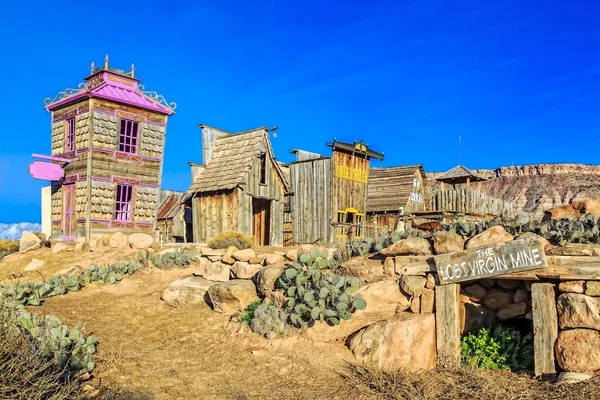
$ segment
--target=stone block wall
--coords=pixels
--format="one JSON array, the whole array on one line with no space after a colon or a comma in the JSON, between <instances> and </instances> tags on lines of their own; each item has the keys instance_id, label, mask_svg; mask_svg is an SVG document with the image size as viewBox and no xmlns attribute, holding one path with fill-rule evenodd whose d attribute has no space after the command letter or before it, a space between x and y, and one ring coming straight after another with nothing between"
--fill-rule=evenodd
<instances>
[{"instance_id":1,"label":"stone block wall","mask_svg":"<svg viewBox=\"0 0 600 400\"><path fill-rule=\"evenodd\" d=\"M563 371L584 372L600 370L600 281L566 281L558 284L557 308L559 331L555 346L555 353L558 365Z\"/></svg>"}]
</instances>

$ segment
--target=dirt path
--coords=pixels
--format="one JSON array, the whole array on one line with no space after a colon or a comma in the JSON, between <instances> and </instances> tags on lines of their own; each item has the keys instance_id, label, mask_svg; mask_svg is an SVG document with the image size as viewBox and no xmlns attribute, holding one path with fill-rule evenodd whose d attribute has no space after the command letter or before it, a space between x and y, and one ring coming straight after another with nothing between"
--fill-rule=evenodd
<instances>
[{"instance_id":1,"label":"dirt path","mask_svg":"<svg viewBox=\"0 0 600 400\"><path fill-rule=\"evenodd\" d=\"M229 322L229 318L212 311L207 305L201 305L172 308L160 300L161 292L174 280L190 274L190 269L168 271L151 270L138 272L115 286L88 288L78 292L46 300L43 306L32 310L59 316L65 323L74 324L81 320L85 322L88 333L92 332L99 338L98 361L95 376L105 382L115 383L134 393L140 393L139 399L344 399L358 398L338 375L345 361L352 358L351 354L341 343L331 344L314 343L298 337L269 341L246 329L240 330L240 324Z\"/></svg>"}]
</instances>

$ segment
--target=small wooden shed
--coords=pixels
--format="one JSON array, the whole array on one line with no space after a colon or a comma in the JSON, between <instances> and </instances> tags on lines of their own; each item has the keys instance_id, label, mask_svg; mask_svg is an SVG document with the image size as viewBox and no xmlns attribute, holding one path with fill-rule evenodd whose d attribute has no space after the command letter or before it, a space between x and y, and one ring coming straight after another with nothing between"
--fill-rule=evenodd
<instances>
[{"instance_id":1,"label":"small wooden shed","mask_svg":"<svg viewBox=\"0 0 600 400\"><path fill-rule=\"evenodd\" d=\"M290 180L293 192L291 204L293 223L294 243L328 243L341 242L362 237L364 233L368 182L370 162L372 158L382 160L384 155L371 150L364 142L344 143L335 140L326 144L332 148L332 157L327 157L299 150L291 150L297 155L297 161L290 164Z\"/></svg>"},{"instance_id":2,"label":"small wooden shed","mask_svg":"<svg viewBox=\"0 0 600 400\"><path fill-rule=\"evenodd\" d=\"M193 241L192 236L192 231L191 208L185 207L181 204L186 194L185 192L181 192L162 189L159 194L159 199L160 203L157 215L157 229L161 241L166 242L185 243Z\"/></svg>"},{"instance_id":3,"label":"small wooden shed","mask_svg":"<svg viewBox=\"0 0 600 400\"><path fill-rule=\"evenodd\" d=\"M193 218L193 242L207 242L223 231L239 231L253 236L255 245L283 245L284 206L285 198L290 190L281 168L275 159L269 138L269 128L262 127L238 133L232 133L203 125L199 125L203 131L203 155L205 167L188 191L185 201L191 202Z\"/></svg>"},{"instance_id":4,"label":"small wooden shed","mask_svg":"<svg viewBox=\"0 0 600 400\"><path fill-rule=\"evenodd\" d=\"M381 230L396 231L400 216L406 214L417 211L425 211L427 207L428 195L426 176L422 165L414 165L410 166L401 166L385 168L370 168L367 201L367 215L369 235L378 235Z\"/></svg>"}]
</instances>

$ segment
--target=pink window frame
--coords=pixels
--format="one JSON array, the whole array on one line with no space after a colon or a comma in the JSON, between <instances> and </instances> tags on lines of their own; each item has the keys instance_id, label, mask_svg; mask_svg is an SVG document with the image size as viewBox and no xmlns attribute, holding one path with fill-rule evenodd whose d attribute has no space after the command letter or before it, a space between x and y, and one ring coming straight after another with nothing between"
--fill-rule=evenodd
<instances>
[{"instance_id":1,"label":"pink window frame","mask_svg":"<svg viewBox=\"0 0 600 400\"><path fill-rule=\"evenodd\" d=\"M115 208L114 217L113 221L132 221L133 211L133 186L125 184L117 184L116 189Z\"/></svg>"},{"instance_id":2,"label":"pink window frame","mask_svg":"<svg viewBox=\"0 0 600 400\"><path fill-rule=\"evenodd\" d=\"M131 120L125 119L121 119L120 126L120 134L118 147L118 151L121 152L131 154L137 154L140 133L139 130L140 129L139 122Z\"/></svg>"},{"instance_id":3,"label":"pink window frame","mask_svg":"<svg viewBox=\"0 0 600 400\"><path fill-rule=\"evenodd\" d=\"M66 126L65 149L67 152L76 150L75 149L75 117L73 117L65 119Z\"/></svg>"}]
</instances>

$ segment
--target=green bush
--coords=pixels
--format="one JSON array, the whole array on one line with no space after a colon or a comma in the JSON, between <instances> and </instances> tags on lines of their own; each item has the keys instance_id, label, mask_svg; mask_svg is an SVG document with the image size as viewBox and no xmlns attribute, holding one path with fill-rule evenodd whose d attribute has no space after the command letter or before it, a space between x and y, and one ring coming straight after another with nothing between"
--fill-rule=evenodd
<instances>
[{"instance_id":1,"label":"green bush","mask_svg":"<svg viewBox=\"0 0 600 400\"><path fill-rule=\"evenodd\" d=\"M251 248L253 243L252 237L243 233L235 231L228 232L223 232L219 234L208 243L208 246L214 249L225 249L230 246L234 246L239 249L244 249Z\"/></svg>"},{"instance_id":2,"label":"green bush","mask_svg":"<svg viewBox=\"0 0 600 400\"><path fill-rule=\"evenodd\" d=\"M138 261L145 266L150 266L162 269L168 269L176 267L184 267L189 265L194 261L196 256L194 252L183 249L177 249L177 250L168 252L164 254L157 254L146 251L140 251L138 254Z\"/></svg>"},{"instance_id":3,"label":"green bush","mask_svg":"<svg viewBox=\"0 0 600 400\"><path fill-rule=\"evenodd\" d=\"M293 265L287 268L278 280L278 286L284 290L284 294L287 299L284 310L288 314L291 324L297 327L310 327L317 321L325 321L330 324L337 325L342 320L347 320L351 318L351 314L356 310L363 310L366 306L366 301L359 295L353 295L352 291L359 283L357 278L348 278L326 272L325 268L329 267L328 256L327 252L320 253L318 249L313 249L308 253L300 253Z\"/></svg>"},{"instance_id":4,"label":"green bush","mask_svg":"<svg viewBox=\"0 0 600 400\"><path fill-rule=\"evenodd\" d=\"M241 323L246 323L250 324L252 322L256 309L263 303L259 300L256 300L249 304L246 308L244 313L240 319L237 321Z\"/></svg>"},{"instance_id":5,"label":"green bush","mask_svg":"<svg viewBox=\"0 0 600 400\"><path fill-rule=\"evenodd\" d=\"M483 328L476 334L469 334L463 337L461 341L461 355L462 363L476 368L485 368L495 370L503 369L501 370L517 371L525 369L530 369L533 365L533 345L531 335L521 336L520 332L514 329L498 326L490 330Z\"/></svg>"}]
</instances>

